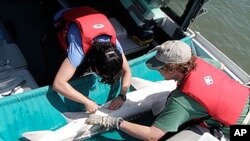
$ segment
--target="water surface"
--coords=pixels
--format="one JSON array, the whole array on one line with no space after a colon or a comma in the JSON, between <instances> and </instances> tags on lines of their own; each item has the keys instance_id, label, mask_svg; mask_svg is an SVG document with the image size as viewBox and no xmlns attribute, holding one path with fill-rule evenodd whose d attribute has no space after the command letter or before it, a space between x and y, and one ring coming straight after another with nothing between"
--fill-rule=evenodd
<instances>
[{"instance_id":1,"label":"water surface","mask_svg":"<svg viewBox=\"0 0 250 141\"><path fill-rule=\"evenodd\" d=\"M204 6L208 9L208 13L196 19L196 20L191 26L192 29L198 31L212 43L232 60L240 67L244 70L250 75L250 0L242 0L238 1L234 0L212 0Z\"/></svg>"}]
</instances>

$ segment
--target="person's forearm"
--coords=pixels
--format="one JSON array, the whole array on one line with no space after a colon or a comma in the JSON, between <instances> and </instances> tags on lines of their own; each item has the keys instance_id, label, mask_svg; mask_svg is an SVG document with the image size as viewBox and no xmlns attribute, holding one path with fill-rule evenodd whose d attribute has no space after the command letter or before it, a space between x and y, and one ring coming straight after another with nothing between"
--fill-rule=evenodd
<instances>
[{"instance_id":1,"label":"person's forearm","mask_svg":"<svg viewBox=\"0 0 250 141\"><path fill-rule=\"evenodd\" d=\"M122 54L123 58L123 69L122 84L121 92L120 93L122 94L126 94L129 87L130 87L132 75L131 72L131 70L128 63L126 58L124 54Z\"/></svg>"},{"instance_id":2,"label":"person's forearm","mask_svg":"<svg viewBox=\"0 0 250 141\"><path fill-rule=\"evenodd\" d=\"M85 96L76 90L68 83L62 84L63 83L59 84L58 84L54 86L54 89L61 94L67 98L77 102L81 103L85 105L89 99Z\"/></svg>"},{"instance_id":3,"label":"person's forearm","mask_svg":"<svg viewBox=\"0 0 250 141\"><path fill-rule=\"evenodd\" d=\"M68 82L72 77L77 69L71 64L68 58L66 58L58 71L58 72L53 83L53 89L55 90L64 96L72 100L80 103L85 104L88 102L88 98L73 88Z\"/></svg>"},{"instance_id":4,"label":"person's forearm","mask_svg":"<svg viewBox=\"0 0 250 141\"><path fill-rule=\"evenodd\" d=\"M122 83L122 87L120 93L122 94L126 94L130 86L131 82L131 73L125 73L123 76Z\"/></svg>"},{"instance_id":5,"label":"person's forearm","mask_svg":"<svg viewBox=\"0 0 250 141\"><path fill-rule=\"evenodd\" d=\"M135 124L130 122L124 121L123 121L120 126L120 130L121 130L129 135L130 135L138 139L143 140L152 140L150 136L151 135L150 128L151 127Z\"/></svg>"}]
</instances>

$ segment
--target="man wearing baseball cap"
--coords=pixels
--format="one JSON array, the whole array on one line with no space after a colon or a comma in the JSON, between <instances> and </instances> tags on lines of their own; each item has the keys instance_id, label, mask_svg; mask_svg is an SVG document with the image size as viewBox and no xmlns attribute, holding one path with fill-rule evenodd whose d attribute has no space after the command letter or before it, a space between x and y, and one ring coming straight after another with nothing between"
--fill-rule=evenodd
<instances>
[{"instance_id":1,"label":"man wearing baseball cap","mask_svg":"<svg viewBox=\"0 0 250 141\"><path fill-rule=\"evenodd\" d=\"M87 123L113 127L121 130L134 137L144 140L160 140L168 132L177 132L183 124L193 120L200 121L195 123L206 127L207 128L200 127L191 130L201 135L203 133L199 129L206 129L212 127L222 131L227 138L229 138L229 126L235 124L249 124L249 122L246 118L249 110L249 89L238 82L232 79L220 69L222 64L210 59L203 59L193 55L190 47L184 42L177 40L165 42L157 47L157 52L155 56L149 59L145 64L151 69L159 71L166 80L173 80L177 81L177 87L171 94L164 108L150 127L136 124L120 119L122 118L108 117L103 117L92 115L87 119ZM188 139L194 140L194 138L186 136L180 136L177 140L189 140Z\"/></svg>"}]
</instances>

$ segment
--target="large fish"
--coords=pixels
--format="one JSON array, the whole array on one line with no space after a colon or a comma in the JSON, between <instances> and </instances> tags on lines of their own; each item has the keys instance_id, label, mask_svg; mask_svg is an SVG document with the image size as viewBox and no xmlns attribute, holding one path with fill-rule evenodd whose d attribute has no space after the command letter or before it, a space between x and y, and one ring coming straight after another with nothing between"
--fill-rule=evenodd
<instances>
[{"instance_id":1,"label":"large fish","mask_svg":"<svg viewBox=\"0 0 250 141\"><path fill-rule=\"evenodd\" d=\"M121 117L128 120L137 116L141 114L152 110L154 114L158 114L164 107L165 103L170 92L176 88L176 82L171 80L172 81L162 80L164 81L153 82L139 78L133 77L131 85L136 90L128 93L127 94L127 99L122 106L122 107L117 110L108 110L109 102L99 107L95 114L104 116L108 116ZM22 136L32 141L47 141L51 140L56 141L68 141L84 139L91 137L91 136L102 132L108 130L97 125L89 125L85 124L85 120L89 117L89 113L85 112L69 112L67 113L63 113L65 118L68 123L64 126L54 131L47 130L41 131L34 131L23 133Z\"/></svg>"}]
</instances>

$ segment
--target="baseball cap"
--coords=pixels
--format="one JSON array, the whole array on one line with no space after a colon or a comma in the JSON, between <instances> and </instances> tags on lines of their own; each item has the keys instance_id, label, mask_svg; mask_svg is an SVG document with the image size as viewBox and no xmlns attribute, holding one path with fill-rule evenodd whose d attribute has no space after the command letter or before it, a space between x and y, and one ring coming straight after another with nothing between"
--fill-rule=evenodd
<instances>
[{"instance_id":1,"label":"baseball cap","mask_svg":"<svg viewBox=\"0 0 250 141\"><path fill-rule=\"evenodd\" d=\"M190 60L192 55L191 50L191 48L185 43L179 40L174 40L170 41L167 41L160 45L156 47L157 51L156 55L148 60L146 62L147 67L150 69L155 70L159 70L167 64L171 63L173 64L184 63Z\"/></svg>"}]
</instances>

